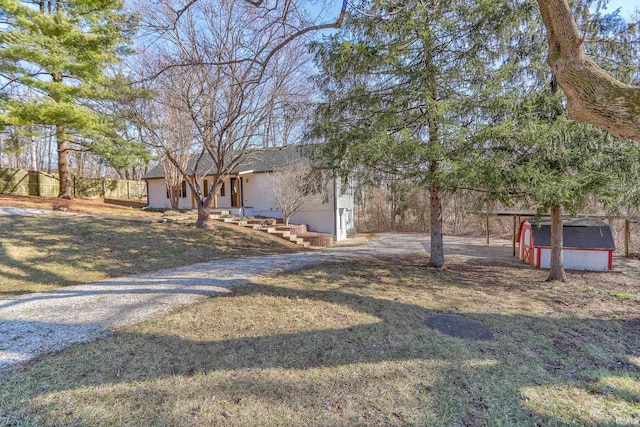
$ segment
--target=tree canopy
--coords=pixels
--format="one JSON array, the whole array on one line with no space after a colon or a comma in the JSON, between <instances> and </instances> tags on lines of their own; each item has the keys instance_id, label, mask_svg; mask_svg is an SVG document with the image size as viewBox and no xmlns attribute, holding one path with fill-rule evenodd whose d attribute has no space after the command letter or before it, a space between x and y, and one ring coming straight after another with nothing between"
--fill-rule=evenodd
<instances>
[{"instance_id":1,"label":"tree canopy","mask_svg":"<svg viewBox=\"0 0 640 427\"><path fill-rule=\"evenodd\" d=\"M130 112L141 134L178 173L190 188L198 208L197 226L207 227L209 213L219 189L236 167L249 156L252 150L265 147L267 141L274 140L274 124L279 113L293 117L300 98L298 90L306 56L301 39L286 41L291 29L301 25L299 14L276 7L257 13L260 9L249 3L230 0L212 0L195 2L183 11L181 2L160 1L159 7L141 5L144 28L155 36L145 40L143 60L138 67L140 85L150 92L149 98L138 102ZM283 141L292 129L281 127ZM168 130L166 123L177 125Z\"/></svg>"},{"instance_id":2,"label":"tree canopy","mask_svg":"<svg viewBox=\"0 0 640 427\"><path fill-rule=\"evenodd\" d=\"M125 53L136 23L124 10L121 0L72 0L61 2L50 0L28 1L0 0L0 11L5 27L0 34L0 73L6 96L2 98L0 120L3 124L20 126L37 124L54 126L58 149L58 167L60 179L60 197L71 198L70 185L70 151L79 146L108 154L114 136L113 125L106 115L101 113L94 101L110 97L110 92L106 70L112 64L118 63Z\"/></svg>"},{"instance_id":3,"label":"tree canopy","mask_svg":"<svg viewBox=\"0 0 640 427\"><path fill-rule=\"evenodd\" d=\"M467 158L469 131L478 124L478 103L486 103L483 98L504 92L501 74L514 72L513 55L506 51L512 41L508 34L520 24L522 16L532 11L525 3L514 9L501 7L500 1L486 0L472 3L451 3L427 2L400 4L395 2L379 1L369 3L366 12L347 14L342 31L317 47L318 63L322 71L319 81L325 97L317 112L317 135L327 140L326 153L333 161L332 166L348 171L361 166L406 178L416 179L419 186L427 186L430 195L431 227L431 266L444 267L442 236L442 192L456 187L455 165Z\"/></svg>"}]
</instances>

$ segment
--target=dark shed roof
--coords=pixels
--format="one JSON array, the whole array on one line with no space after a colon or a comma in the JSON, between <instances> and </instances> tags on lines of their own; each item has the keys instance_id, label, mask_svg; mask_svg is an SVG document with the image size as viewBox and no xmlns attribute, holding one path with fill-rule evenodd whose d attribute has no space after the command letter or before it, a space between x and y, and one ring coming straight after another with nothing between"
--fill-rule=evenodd
<instances>
[{"instance_id":1,"label":"dark shed roof","mask_svg":"<svg viewBox=\"0 0 640 427\"><path fill-rule=\"evenodd\" d=\"M232 172L233 174L253 172L270 172L278 168L294 163L304 157L310 159L314 158L313 153L314 145L292 145L284 147L252 150L248 152L242 162L236 166ZM207 171L206 175L216 175L217 171L213 165L210 157L206 156L201 163L199 170ZM142 179L164 178L164 171L160 165L157 165L144 175ZM195 158L191 158L187 168L191 176L194 172ZM318 162L312 160L313 164Z\"/></svg>"},{"instance_id":2,"label":"dark shed roof","mask_svg":"<svg viewBox=\"0 0 640 427\"><path fill-rule=\"evenodd\" d=\"M609 226L601 220L593 218L577 218L571 219L563 220L563 248L590 249L615 250L615 243ZM535 245L541 247L551 247L551 233L549 220L542 220L538 222L534 221L530 221L532 225L532 232Z\"/></svg>"}]
</instances>

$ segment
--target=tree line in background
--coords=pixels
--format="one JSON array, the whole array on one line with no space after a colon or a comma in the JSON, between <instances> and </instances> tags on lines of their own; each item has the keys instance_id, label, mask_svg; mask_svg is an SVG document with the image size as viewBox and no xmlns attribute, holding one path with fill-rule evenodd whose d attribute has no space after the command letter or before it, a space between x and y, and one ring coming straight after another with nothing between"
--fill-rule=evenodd
<instances>
[{"instance_id":1,"label":"tree line in background","mask_svg":"<svg viewBox=\"0 0 640 427\"><path fill-rule=\"evenodd\" d=\"M606 1L579 0L570 7L565 0L539 0L537 5L527 1L479 0L464 2L367 0L349 4L344 0L338 12L330 0L314 8L295 1L165 0L131 2L126 9L121 0L0 0L0 163L59 172L61 197L70 198L70 173L139 179L152 160L162 164L171 201L187 182L198 207L197 225L206 228L214 194L239 163L249 160L253 149L322 140L327 167L356 183L363 206L375 197L385 199L391 229L403 227L411 209L431 235L431 267L444 268L443 231L443 199L455 194L473 194L474 203L530 206L542 214L553 213L554 259L550 278L563 280L561 214L584 212L588 205L610 212L637 205L640 161L638 146L611 135L636 139L639 27L623 19L617 11L606 12ZM202 177L214 175L210 188L202 188ZM601 128L569 120L568 113ZM422 208L409 208L409 201Z\"/></svg>"}]
</instances>

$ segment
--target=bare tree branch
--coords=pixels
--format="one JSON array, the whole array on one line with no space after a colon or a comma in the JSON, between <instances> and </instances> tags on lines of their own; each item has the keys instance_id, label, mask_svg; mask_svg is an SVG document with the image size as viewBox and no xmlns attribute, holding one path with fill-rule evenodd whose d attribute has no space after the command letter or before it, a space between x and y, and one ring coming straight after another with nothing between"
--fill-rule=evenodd
<instances>
[{"instance_id":1,"label":"bare tree branch","mask_svg":"<svg viewBox=\"0 0 640 427\"><path fill-rule=\"evenodd\" d=\"M337 29L342 26L346 13L348 5L348 0L342 0L342 4L337 19L333 22L321 24L309 25L298 29L294 29L292 33L286 36L279 42L274 45L269 44L265 44L260 48L260 53L265 55L255 55L243 56L227 60L216 60L210 61L199 58L192 57L178 61L169 62L157 70L152 74L147 75L138 81L140 83L155 79L168 70L175 68L186 68L192 65L200 65L212 67L217 66L229 66L246 63L250 63L263 68L266 68L274 56L293 41L311 32L327 29ZM190 0L178 10L171 9L175 17L172 21L170 27L148 23L149 30L158 34L176 30L179 22L185 13L197 4L199 0ZM288 6L291 0L285 2L285 8L280 17L274 20L273 24L278 23L291 28L296 28L286 21L289 14ZM263 5L263 0L251 1L253 0L244 0L244 2L258 8Z\"/></svg>"},{"instance_id":2,"label":"bare tree branch","mask_svg":"<svg viewBox=\"0 0 640 427\"><path fill-rule=\"evenodd\" d=\"M192 3L174 28L161 35L160 42L143 59L141 72L146 78L138 80L139 84L154 91L155 97L140 105L139 122L150 140L154 140L161 149L160 155L173 165L190 188L198 210L198 226L205 227L217 191L238 165L249 157L252 150L264 146L266 120L276 105L283 103L288 95L288 82L295 78L306 58L307 52L302 47L302 40L282 43L288 10L275 10L276 20L268 13L257 13L253 5L231 0L200 0ZM173 6L159 10L149 10L148 22L166 23L176 15ZM177 145L187 151L192 158L187 167L176 158L182 151L173 150L172 139L183 141ZM190 131L180 135L171 135L171 127L186 127ZM278 45L281 55L271 56L266 67L264 57ZM203 191L205 179L209 182L211 190L205 197ZM179 123L165 120L166 115L179 117Z\"/></svg>"},{"instance_id":3,"label":"bare tree branch","mask_svg":"<svg viewBox=\"0 0 640 427\"><path fill-rule=\"evenodd\" d=\"M303 35L313 31L317 31L325 29L337 29L341 27L346 13L348 2L347 0L343 0L341 9L338 17L336 21L332 23L313 25L299 30L292 34L272 49L262 63L263 67L267 65L272 57L285 46L295 39Z\"/></svg>"}]
</instances>

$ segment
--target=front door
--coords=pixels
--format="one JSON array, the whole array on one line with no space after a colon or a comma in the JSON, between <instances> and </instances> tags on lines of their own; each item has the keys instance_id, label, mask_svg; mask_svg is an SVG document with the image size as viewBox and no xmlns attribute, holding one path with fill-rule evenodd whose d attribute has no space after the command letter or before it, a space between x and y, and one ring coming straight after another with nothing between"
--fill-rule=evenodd
<instances>
[{"instance_id":1,"label":"front door","mask_svg":"<svg viewBox=\"0 0 640 427\"><path fill-rule=\"evenodd\" d=\"M230 178L230 191L231 207L237 207L238 205L238 189L237 187L238 183L238 179L236 178Z\"/></svg>"}]
</instances>

